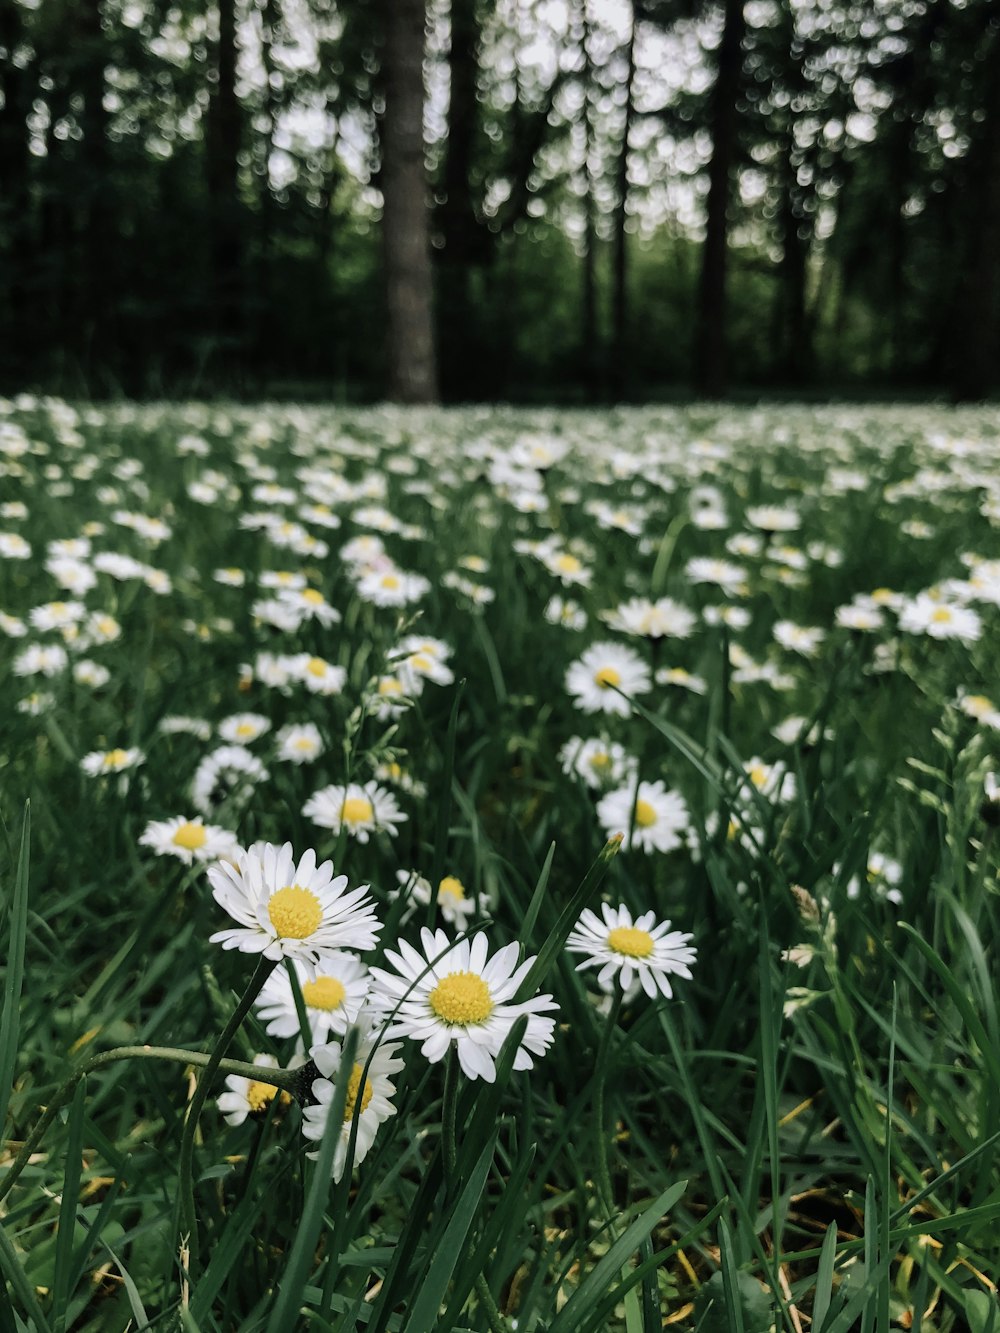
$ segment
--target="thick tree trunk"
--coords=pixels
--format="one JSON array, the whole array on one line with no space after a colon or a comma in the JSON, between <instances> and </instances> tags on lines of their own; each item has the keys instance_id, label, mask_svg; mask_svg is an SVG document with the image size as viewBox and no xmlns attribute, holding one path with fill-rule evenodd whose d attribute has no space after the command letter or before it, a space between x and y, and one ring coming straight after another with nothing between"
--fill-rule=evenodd
<instances>
[{"instance_id":1,"label":"thick tree trunk","mask_svg":"<svg viewBox=\"0 0 1000 1333\"><path fill-rule=\"evenodd\" d=\"M475 0L450 0L450 43L448 63L450 88L447 137L442 180L444 198L436 214L443 242L438 262L438 340L442 386L447 398L469 397L470 386L477 382L476 364L478 359L473 330L471 284L473 267L483 259L479 227L472 198L471 178L478 113L477 84L480 33Z\"/></svg>"},{"instance_id":2,"label":"thick tree trunk","mask_svg":"<svg viewBox=\"0 0 1000 1333\"><path fill-rule=\"evenodd\" d=\"M382 156L380 181L383 197L382 227L387 303L387 388L390 399L405 403L434 402L438 396L433 330L433 299L428 210L423 139L425 8L423 0L387 0L385 7L384 87L385 109L381 129Z\"/></svg>"},{"instance_id":3,"label":"thick tree trunk","mask_svg":"<svg viewBox=\"0 0 1000 1333\"><path fill-rule=\"evenodd\" d=\"M959 401L983 399L1000 384L1000 164L1000 27L993 27L990 49L984 60L983 74L986 96L978 135L969 154L970 186L969 197L974 206L968 212L966 261L959 271L963 274L957 304L959 316L954 339L955 356L952 374L953 394ZM1000 3L991 6L994 16L1000 12Z\"/></svg>"},{"instance_id":4,"label":"thick tree trunk","mask_svg":"<svg viewBox=\"0 0 1000 1333\"><path fill-rule=\"evenodd\" d=\"M614 396L620 399L625 395L628 377L628 307L627 238L626 225L628 214L629 182L628 167L629 142L634 113L635 39L635 15L633 9L626 47L625 105L623 111L623 125L617 165L616 199L613 252L611 389Z\"/></svg>"},{"instance_id":5,"label":"thick tree trunk","mask_svg":"<svg viewBox=\"0 0 1000 1333\"><path fill-rule=\"evenodd\" d=\"M712 97L711 125L713 145L709 173L706 231L702 252L695 344L695 385L699 392L710 397L722 396L726 383L726 279L728 239L728 213L731 179L737 141L738 123L737 101L741 82L745 25L743 0L725 0L723 32L717 54L717 72Z\"/></svg>"},{"instance_id":6,"label":"thick tree trunk","mask_svg":"<svg viewBox=\"0 0 1000 1333\"><path fill-rule=\"evenodd\" d=\"M219 29L205 135L206 177L211 231L210 246L216 329L229 341L240 336L242 325L242 273L243 263L239 190L239 157L242 136L241 109L236 93L236 0L218 0Z\"/></svg>"}]
</instances>

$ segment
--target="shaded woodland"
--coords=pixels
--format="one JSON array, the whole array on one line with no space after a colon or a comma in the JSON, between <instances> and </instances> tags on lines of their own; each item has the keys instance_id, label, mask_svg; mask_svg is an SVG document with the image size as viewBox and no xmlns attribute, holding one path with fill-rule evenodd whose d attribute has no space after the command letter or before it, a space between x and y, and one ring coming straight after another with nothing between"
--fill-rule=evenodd
<instances>
[{"instance_id":1,"label":"shaded woodland","mask_svg":"<svg viewBox=\"0 0 1000 1333\"><path fill-rule=\"evenodd\" d=\"M389 0L1 0L0 18L0 389L92 394L260 393L408 401L501 399L609 401L737 391L935 393L970 400L991 394L1000 379L1000 0Z\"/></svg>"}]
</instances>

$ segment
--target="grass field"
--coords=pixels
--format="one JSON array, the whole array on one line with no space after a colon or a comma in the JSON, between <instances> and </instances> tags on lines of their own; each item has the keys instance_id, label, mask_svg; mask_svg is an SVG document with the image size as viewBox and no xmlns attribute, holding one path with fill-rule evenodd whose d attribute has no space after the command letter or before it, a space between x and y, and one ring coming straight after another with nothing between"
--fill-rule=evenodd
<instances>
[{"instance_id":1,"label":"grass field","mask_svg":"<svg viewBox=\"0 0 1000 1333\"><path fill-rule=\"evenodd\" d=\"M648 409L607 414L173 405L82 407L25 397L0 403L0 795L5 987L0 1042L0 1107L8 1109L0 1165L0 1332L133 1329L651 1333L651 1329L1000 1332L1000 1021L998 1015L1000 764L1000 413L926 408Z\"/></svg>"}]
</instances>

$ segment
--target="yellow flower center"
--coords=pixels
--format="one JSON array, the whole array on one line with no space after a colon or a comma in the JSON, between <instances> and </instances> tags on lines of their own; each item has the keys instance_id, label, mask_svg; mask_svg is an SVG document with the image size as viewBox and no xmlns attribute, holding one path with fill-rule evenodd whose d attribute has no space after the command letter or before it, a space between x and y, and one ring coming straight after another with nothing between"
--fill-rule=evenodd
<instances>
[{"instance_id":1,"label":"yellow flower center","mask_svg":"<svg viewBox=\"0 0 1000 1333\"><path fill-rule=\"evenodd\" d=\"M277 571L274 577L277 584L285 585L295 582L296 576L293 572L285 571Z\"/></svg>"},{"instance_id":2,"label":"yellow flower center","mask_svg":"<svg viewBox=\"0 0 1000 1333\"><path fill-rule=\"evenodd\" d=\"M439 901L442 897L450 897L459 902L464 901L465 897L465 893L464 886L458 878L453 876L445 876L440 882L438 892Z\"/></svg>"},{"instance_id":3,"label":"yellow flower center","mask_svg":"<svg viewBox=\"0 0 1000 1333\"><path fill-rule=\"evenodd\" d=\"M487 983L478 974L467 971L449 974L430 992L429 1001L432 1011L447 1024L462 1025L483 1023L493 1011L494 1006Z\"/></svg>"},{"instance_id":4,"label":"yellow flower center","mask_svg":"<svg viewBox=\"0 0 1000 1333\"><path fill-rule=\"evenodd\" d=\"M371 802L364 797L349 797L344 801L341 812L341 818L344 823L350 824L370 822L373 818L374 812Z\"/></svg>"},{"instance_id":5,"label":"yellow flower center","mask_svg":"<svg viewBox=\"0 0 1000 1333\"><path fill-rule=\"evenodd\" d=\"M66 610L66 603L59 601L49 603L49 609L52 614L58 616L64 614Z\"/></svg>"},{"instance_id":6,"label":"yellow flower center","mask_svg":"<svg viewBox=\"0 0 1000 1333\"><path fill-rule=\"evenodd\" d=\"M186 821L180 825L173 835L171 842L176 846L193 851L199 849L204 846L207 840L207 833L203 825L198 822L190 822Z\"/></svg>"},{"instance_id":7,"label":"yellow flower center","mask_svg":"<svg viewBox=\"0 0 1000 1333\"><path fill-rule=\"evenodd\" d=\"M253 736L256 732L256 726L248 722L239 723L236 729L237 736L242 737L248 737Z\"/></svg>"},{"instance_id":8,"label":"yellow flower center","mask_svg":"<svg viewBox=\"0 0 1000 1333\"><path fill-rule=\"evenodd\" d=\"M327 976L318 976L315 981L304 983L302 987L303 1000L308 1007L329 1012L338 1009L344 1001L346 991L344 985L339 979Z\"/></svg>"},{"instance_id":9,"label":"yellow flower center","mask_svg":"<svg viewBox=\"0 0 1000 1333\"><path fill-rule=\"evenodd\" d=\"M395 761L390 761L385 767L386 776L391 780L399 782L402 779L404 772L401 765Z\"/></svg>"},{"instance_id":10,"label":"yellow flower center","mask_svg":"<svg viewBox=\"0 0 1000 1333\"><path fill-rule=\"evenodd\" d=\"M353 1119L363 1073L363 1066L359 1063L355 1063L348 1084L348 1089L344 1112L344 1123L350 1123ZM365 1080L364 1087L361 1091L361 1112L365 1111L370 1103L373 1095L373 1089L369 1081Z\"/></svg>"},{"instance_id":11,"label":"yellow flower center","mask_svg":"<svg viewBox=\"0 0 1000 1333\"><path fill-rule=\"evenodd\" d=\"M748 776L755 787L759 789L763 788L766 784L768 777L767 770L761 765L753 765L748 772Z\"/></svg>"},{"instance_id":12,"label":"yellow flower center","mask_svg":"<svg viewBox=\"0 0 1000 1333\"><path fill-rule=\"evenodd\" d=\"M278 1088L274 1085L260 1081L255 1080L250 1082L246 1092L246 1096L251 1112L258 1113L266 1109L278 1092Z\"/></svg>"},{"instance_id":13,"label":"yellow flower center","mask_svg":"<svg viewBox=\"0 0 1000 1333\"><path fill-rule=\"evenodd\" d=\"M424 654L415 654L409 658L409 664L413 670L420 672L429 672L433 667L433 660Z\"/></svg>"},{"instance_id":14,"label":"yellow flower center","mask_svg":"<svg viewBox=\"0 0 1000 1333\"><path fill-rule=\"evenodd\" d=\"M128 761L128 752L121 748L116 748L108 752L103 756L103 760L105 768L119 768L125 765Z\"/></svg>"},{"instance_id":15,"label":"yellow flower center","mask_svg":"<svg viewBox=\"0 0 1000 1333\"><path fill-rule=\"evenodd\" d=\"M635 814L635 824L640 827L646 828L651 827L657 822L657 813L655 807L650 803L644 800L640 799L636 801Z\"/></svg>"},{"instance_id":16,"label":"yellow flower center","mask_svg":"<svg viewBox=\"0 0 1000 1333\"><path fill-rule=\"evenodd\" d=\"M309 737L298 737L293 744L295 749L305 752L313 750L315 746L314 740Z\"/></svg>"},{"instance_id":17,"label":"yellow flower center","mask_svg":"<svg viewBox=\"0 0 1000 1333\"><path fill-rule=\"evenodd\" d=\"M327 662L323 659L316 657L311 657L306 665L306 671L313 676L320 677L324 676L327 670Z\"/></svg>"},{"instance_id":18,"label":"yellow flower center","mask_svg":"<svg viewBox=\"0 0 1000 1333\"><path fill-rule=\"evenodd\" d=\"M949 607L939 606L932 612L931 620L938 623L947 623L951 621L953 617L952 611Z\"/></svg>"},{"instance_id":19,"label":"yellow flower center","mask_svg":"<svg viewBox=\"0 0 1000 1333\"><path fill-rule=\"evenodd\" d=\"M608 945L615 952L630 958L647 958L653 953L655 946L654 940L647 931L631 926L613 928L608 935Z\"/></svg>"},{"instance_id":20,"label":"yellow flower center","mask_svg":"<svg viewBox=\"0 0 1000 1333\"><path fill-rule=\"evenodd\" d=\"M397 589L400 585L400 580L396 575L388 574L382 577L381 581L381 585L384 589L391 590Z\"/></svg>"},{"instance_id":21,"label":"yellow flower center","mask_svg":"<svg viewBox=\"0 0 1000 1333\"><path fill-rule=\"evenodd\" d=\"M556 566L559 572L569 574L578 572L582 567L579 559L569 553L564 553L559 556L556 561Z\"/></svg>"},{"instance_id":22,"label":"yellow flower center","mask_svg":"<svg viewBox=\"0 0 1000 1333\"><path fill-rule=\"evenodd\" d=\"M322 920L322 907L318 898L309 890L294 885L284 887L272 895L268 903L268 914L279 938L296 939L305 939L317 930Z\"/></svg>"},{"instance_id":23,"label":"yellow flower center","mask_svg":"<svg viewBox=\"0 0 1000 1333\"><path fill-rule=\"evenodd\" d=\"M991 700L987 696L979 695L966 696L965 702L970 712L974 715L990 712L994 710L994 706Z\"/></svg>"},{"instance_id":24,"label":"yellow flower center","mask_svg":"<svg viewBox=\"0 0 1000 1333\"><path fill-rule=\"evenodd\" d=\"M611 763L611 756L609 752L600 751L592 754L589 759L590 766L597 770L602 771L608 768Z\"/></svg>"},{"instance_id":25,"label":"yellow flower center","mask_svg":"<svg viewBox=\"0 0 1000 1333\"><path fill-rule=\"evenodd\" d=\"M871 595L873 601L878 605L886 604L891 599L893 595L891 590L885 587L881 587L874 590Z\"/></svg>"},{"instance_id":26,"label":"yellow flower center","mask_svg":"<svg viewBox=\"0 0 1000 1333\"><path fill-rule=\"evenodd\" d=\"M108 636L114 634L118 627L117 621L108 616L100 616L95 623L96 628L101 635Z\"/></svg>"},{"instance_id":27,"label":"yellow flower center","mask_svg":"<svg viewBox=\"0 0 1000 1333\"><path fill-rule=\"evenodd\" d=\"M384 677L379 681L378 690L379 696L400 695L403 693L403 687L401 682L395 677Z\"/></svg>"},{"instance_id":28,"label":"yellow flower center","mask_svg":"<svg viewBox=\"0 0 1000 1333\"><path fill-rule=\"evenodd\" d=\"M302 598L313 605L322 605L325 599L322 593L318 590L308 587L302 591Z\"/></svg>"},{"instance_id":29,"label":"yellow flower center","mask_svg":"<svg viewBox=\"0 0 1000 1333\"><path fill-rule=\"evenodd\" d=\"M595 673L594 678L595 682L600 688L604 689L610 686L616 686L620 685L621 679L620 673L613 667L602 667Z\"/></svg>"}]
</instances>

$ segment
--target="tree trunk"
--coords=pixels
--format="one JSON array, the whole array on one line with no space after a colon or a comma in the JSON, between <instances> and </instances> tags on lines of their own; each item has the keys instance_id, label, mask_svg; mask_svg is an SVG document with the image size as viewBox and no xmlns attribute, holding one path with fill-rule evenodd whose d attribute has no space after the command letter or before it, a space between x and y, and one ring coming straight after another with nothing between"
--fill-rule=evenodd
<instances>
[{"instance_id":1,"label":"tree trunk","mask_svg":"<svg viewBox=\"0 0 1000 1333\"><path fill-rule=\"evenodd\" d=\"M597 325L596 260L597 239L596 210L592 165L594 136L592 114L593 70L590 53L590 26L586 0L581 0L583 69L583 98L582 107L584 138L583 179L584 231L583 237L580 350L584 392L589 399L599 396L599 382L600 374Z\"/></svg>"},{"instance_id":2,"label":"tree trunk","mask_svg":"<svg viewBox=\"0 0 1000 1333\"><path fill-rule=\"evenodd\" d=\"M472 198L471 177L478 112L477 81L480 33L475 0L450 0L450 42L448 62L450 88L447 135L442 177L444 198L436 214L443 242L438 264L438 327L442 385L446 398L469 397L470 386L476 384L478 359L473 327L473 311L470 290L473 266L483 258L479 227Z\"/></svg>"},{"instance_id":3,"label":"tree trunk","mask_svg":"<svg viewBox=\"0 0 1000 1333\"><path fill-rule=\"evenodd\" d=\"M380 181L383 197L382 227L387 305L387 392L391 400L404 403L425 403L437 400L437 379L433 332L433 297L423 135L425 12L424 0L387 0L385 7L384 87L385 109L381 129L382 156Z\"/></svg>"},{"instance_id":4,"label":"tree trunk","mask_svg":"<svg viewBox=\"0 0 1000 1333\"><path fill-rule=\"evenodd\" d=\"M218 0L219 29L205 135L206 179L209 207L211 268L215 307L214 327L230 343L240 337L242 324L242 269L243 263L239 190L239 156L241 148L241 109L236 93L236 0Z\"/></svg>"},{"instance_id":5,"label":"tree trunk","mask_svg":"<svg viewBox=\"0 0 1000 1333\"><path fill-rule=\"evenodd\" d=\"M998 364L1000 357L1000 26L993 25L991 45L982 66L986 95L978 135L969 153L969 201L974 204L967 215L966 232L967 240L966 261L958 271L964 275L957 302L959 314L954 340L955 354L952 376L954 398L964 402L985 398L999 383ZM989 7L996 18L1000 3Z\"/></svg>"},{"instance_id":6,"label":"tree trunk","mask_svg":"<svg viewBox=\"0 0 1000 1333\"><path fill-rule=\"evenodd\" d=\"M627 301L627 235L626 228L629 191L628 160L630 134L634 113L635 41L635 14L633 8L626 47L625 105L623 112L623 125L617 165L616 204L614 223L612 310L612 339L611 386L614 397L620 399L626 394L629 361L627 345L628 308Z\"/></svg>"},{"instance_id":7,"label":"tree trunk","mask_svg":"<svg viewBox=\"0 0 1000 1333\"><path fill-rule=\"evenodd\" d=\"M737 102L741 80L745 20L742 0L725 0L723 32L717 54L717 72L712 97L711 124L713 145L709 173L706 231L702 252L695 345L695 385L701 394L717 398L724 393L726 382L726 280L730 187L737 140L738 122Z\"/></svg>"}]
</instances>

